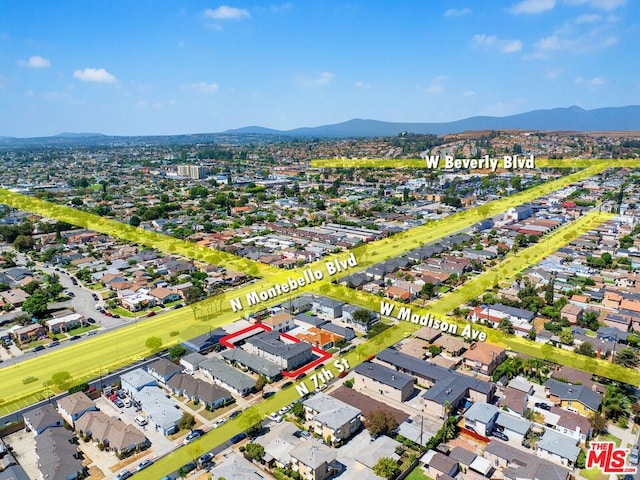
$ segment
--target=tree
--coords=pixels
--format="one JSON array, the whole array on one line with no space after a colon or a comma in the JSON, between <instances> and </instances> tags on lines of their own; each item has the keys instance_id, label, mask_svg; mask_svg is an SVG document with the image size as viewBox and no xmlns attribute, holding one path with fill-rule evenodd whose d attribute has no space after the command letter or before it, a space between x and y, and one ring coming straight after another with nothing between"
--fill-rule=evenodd
<instances>
[{"instance_id":1,"label":"tree","mask_svg":"<svg viewBox=\"0 0 640 480\"><path fill-rule=\"evenodd\" d=\"M48 311L47 302L48 304L48 298L46 294L42 291L38 290L25 301L22 306L22 310L27 313L39 319L43 318L47 315Z\"/></svg>"},{"instance_id":2,"label":"tree","mask_svg":"<svg viewBox=\"0 0 640 480\"><path fill-rule=\"evenodd\" d=\"M566 328L561 331L559 335L559 338L562 344L568 345L572 345L574 340L573 334L570 329Z\"/></svg>"},{"instance_id":3,"label":"tree","mask_svg":"<svg viewBox=\"0 0 640 480\"><path fill-rule=\"evenodd\" d=\"M129 224L132 226L137 227L141 224L141 220L139 216L133 215L134 216L130 217Z\"/></svg>"},{"instance_id":4,"label":"tree","mask_svg":"<svg viewBox=\"0 0 640 480\"><path fill-rule=\"evenodd\" d=\"M169 358L172 360L176 360L180 358L186 354L186 348L181 344L172 347L169 351Z\"/></svg>"},{"instance_id":5,"label":"tree","mask_svg":"<svg viewBox=\"0 0 640 480\"><path fill-rule=\"evenodd\" d=\"M291 409L291 411L297 418L301 420L304 418L304 414L305 410L303 404L300 402L296 402L298 403L294 403Z\"/></svg>"},{"instance_id":6,"label":"tree","mask_svg":"<svg viewBox=\"0 0 640 480\"><path fill-rule=\"evenodd\" d=\"M602 413L596 412L589 416L589 421L592 428L595 434L604 433L607 431L607 427L608 423L606 418Z\"/></svg>"},{"instance_id":7,"label":"tree","mask_svg":"<svg viewBox=\"0 0 640 480\"><path fill-rule=\"evenodd\" d=\"M392 435L398 427L398 423L391 413L385 410L377 410L370 413L366 416L366 427L371 435L375 437L383 435Z\"/></svg>"},{"instance_id":8,"label":"tree","mask_svg":"<svg viewBox=\"0 0 640 480\"><path fill-rule=\"evenodd\" d=\"M434 296L435 290L435 286L431 283L425 283L421 289L420 294L420 296L424 299L429 299Z\"/></svg>"},{"instance_id":9,"label":"tree","mask_svg":"<svg viewBox=\"0 0 640 480\"><path fill-rule=\"evenodd\" d=\"M376 463L373 468L373 472L377 475L386 479L393 479L399 474L401 470L397 463L394 459L387 457L381 457Z\"/></svg>"},{"instance_id":10,"label":"tree","mask_svg":"<svg viewBox=\"0 0 640 480\"><path fill-rule=\"evenodd\" d=\"M616 420L628 417L631 411L631 403L628 397L618 385L614 384L607 385L607 389L602 402L602 411L606 418Z\"/></svg>"},{"instance_id":11,"label":"tree","mask_svg":"<svg viewBox=\"0 0 640 480\"><path fill-rule=\"evenodd\" d=\"M514 241L514 245L519 248L522 248L527 246L528 244L527 239L525 235L521 233L518 233L515 238Z\"/></svg>"},{"instance_id":12,"label":"tree","mask_svg":"<svg viewBox=\"0 0 640 480\"><path fill-rule=\"evenodd\" d=\"M502 319L501 320L498 326L498 329L504 332L509 334L513 334L515 331L513 326L510 320L506 317Z\"/></svg>"},{"instance_id":13,"label":"tree","mask_svg":"<svg viewBox=\"0 0 640 480\"><path fill-rule=\"evenodd\" d=\"M263 446L257 443L250 442L246 446L246 454L250 457L256 461L260 461L264 457L265 451Z\"/></svg>"},{"instance_id":14,"label":"tree","mask_svg":"<svg viewBox=\"0 0 640 480\"><path fill-rule=\"evenodd\" d=\"M185 300L187 304L195 303L204 297L204 291L200 286L194 285L185 290Z\"/></svg>"},{"instance_id":15,"label":"tree","mask_svg":"<svg viewBox=\"0 0 640 480\"><path fill-rule=\"evenodd\" d=\"M372 322L375 317L370 310L362 309L357 309L353 314L353 318L354 322L364 325L368 325Z\"/></svg>"},{"instance_id":16,"label":"tree","mask_svg":"<svg viewBox=\"0 0 640 480\"><path fill-rule=\"evenodd\" d=\"M60 389L66 389L68 383L71 378L70 372L66 371L61 371L53 374L51 378L51 383Z\"/></svg>"},{"instance_id":17,"label":"tree","mask_svg":"<svg viewBox=\"0 0 640 480\"><path fill-rule=\"evenodd\" d=\"M25 285L19 287L30 295L32 295L39 289L40 285L39 281L33 280L31 281Z\"/></svg>"},{"instance_id":18,"label":"tree","mask_svg":"<svg viewBox=\"0 0 640 480\"><path fill-rule=\"evenodd\" d=\"M259 375L256 381L255 387L256 391L261 391L264 387L267 382L267 380L265 376L263 375Z\"/></svg>"},{"instance_id":19,"label":"tree","mask_svg":"<svg viewBox=\"0 0 640 480\"><path fill-rule=\"evenodd\" d=\"M613 360L614 363L627 367L632 368L638 365L638 358L637 354L634 349L630 347L627 347L620 350L615 356Z\"/></svg>"},{"instance_id":20,"label":"tree","mask_svg":"<svg viewBox=\"0 0 640 480\"><path fill-rule=\"evenodd\" d=\"M184 412L181 418L178 423L178 427L180 430L184 430L191 429L195 424L195 420L192 414L190 414L186 412Z\"/></svg>"},{"instance_id":21,"label":"tree","mask_svg":"<svg viewBox=\"0 0 640 480\"><path fill-rule=\"evenodd\" d=\"M554 303L554 291L555 279L555 275L552 275L551 278L547 284L545 291L545 301L547 305L552 306Z\"/></svg>"},{"instance_id":22,"label":"tree","mask_svg":"<svg viewBox=\"0 0 640 480\"><path fill-rule=\"evenodd\" d=\"M150 349L152 353L156 353L161 350L162 344L162 339L156 336L152 336L146 339L145 346L149 349Z\"/></svg>"},{"instance_id":23,"label":"tree","mask_svg":"<svg viewBox=\"0 0 640 480\"><path fill-rule=\"evenodd\" d=\"M15 239L13 243L14 248L19 252L23 252L30 251L34 245L34 241L32 236L28 235L18 235Z\"/></svg>"},{"instance_id":24,"label":"tree","mask_svg":"<svg viewBox=\"0 0 640 480\"><path fill-rule=\"evenodd\" d=\"M599 327L599 321L598 323L599 313L596 311L587 311L579 318L577 322L578 326L596 331Z\"/></svg>"},{"instance_id":25,"label":"tree","mask_svg":"<svg viewBox=\"0 0 640 480\"><path fill-rule=\"evenodd\" d=\"M589 342L583 342L582 344L575 349L575 352L592 358L596 356L596 352L594 350L593 345Z\"/></svg>"}]
</instances>

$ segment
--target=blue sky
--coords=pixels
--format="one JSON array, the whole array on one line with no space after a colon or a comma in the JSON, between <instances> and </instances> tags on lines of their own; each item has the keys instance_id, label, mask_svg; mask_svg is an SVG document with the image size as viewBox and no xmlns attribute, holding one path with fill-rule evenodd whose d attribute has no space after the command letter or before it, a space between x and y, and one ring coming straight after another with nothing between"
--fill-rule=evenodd
<instances>
[{"instance_id":1,"label":"blue sky","mask_svg":"<svg viewBox=\"0 0 640 480\"><path fill-rule=\"evenodd\" d=\"M640 104L640 3L636 0L547 0L357 1L301 0L281 3L144 0L47 1L1 0L0 5L0 136L38 136L69 132L97 132L116 135L142 135L217 132L249 125L286 129L340 122L355 118L418 122L449 121L476 115L502 116L536 109L575 105L587 108Z\"/></svg>"}]
</instances>

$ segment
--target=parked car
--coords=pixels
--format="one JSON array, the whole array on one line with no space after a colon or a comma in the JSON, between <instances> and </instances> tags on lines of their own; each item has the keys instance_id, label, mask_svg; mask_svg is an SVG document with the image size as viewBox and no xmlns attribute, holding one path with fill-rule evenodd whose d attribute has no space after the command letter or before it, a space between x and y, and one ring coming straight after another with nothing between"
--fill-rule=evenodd
<instances>
[{"instance_id":1,"label":"parked car","mask_svg":"<svg viewBox=\"0 0 640 480\"><path fill-rule=\"evenodd\" d=\"M634 465L638 464L640 460L640 450L638 446L639 445L635 445L632 449L629 456L629 462Z\"/></svg>"},{"instance_id":2,"label":"parked car","mask_svg":"<svg viewBox=\"0 0 640 480\"><path fill-rule=\"evenodd\" d=\"M284 389L290 387L293 383L294 382L288 381L284 383L281 388Z\"/></svg>"},{"instance_id":3,"label":"parked car","mask_svg":"<svg viewBox=\"0 0 640 480\"><path fill-rule=\"evenodd\" d=\"M69 291L70 292L66 292L66 295L71 298L75 297L75 294L74 293Z\"/></svg>"},{"instance_id":4,"label":"parked car","mask_svg":"<svg viewBox=\"0 0 640 480\"><path fill-rule=\"evenodd\" d=\"M536 402L535 405L535 407L546 410L551 410L551 408L552 406L544 402Z\"/></svg>"},{"instance_id":5,"label":"parked car","mask_svg":"<svg viewBox=\"0 0 640 480\"><path fill-rule=\"evenodd\" d=\"M70 337L69 341L73 341L77 340L81 338L79 335L72 335L74 336Z\"/></svg>"},{"instance_id":6,"label":"parked car","mask_svg":"<svg viewBox=\"0 0 640 480\"><path fill-rule=\"evenodd\" d=\"M275 395L275 392L270 391L268 392L264 392L262 393L262 397L263 399L267 399Z\"/></svg>"},{"instance_id":7,"label":"parked car","mask_svg":"<svg viewBox=\"0 0 640 480\"><path fill-rule=\"evenodd\" d=\"M126 469L116 475L115 480L124 480L129 478L133 476L133 473Z\"/></svg>"},{"instance_id":8,"label":"parked car","mask_svg":"<svg viewBox=\"0 0 640 480\"><path fill-rule=\"evenodd\" d=\"M123 401L125 407L128 408L130 408L132 406L132 402L131 399L127 398Z\"/></svg>"},{"instance_id":9,"label":"parked car","mask_svg":"<svg viewBox=\"0 0 640 480\"><path fill-rule=\"evenodd\" d=\"M92 330L88 332L87 331L87 336L92 336L97 334L98 333L97 330Z\"/></svg>"},{"instance_id":10,"label":"parked car","mask_svg":"<svg viewBox=\"0 0 640 480\"><path fill-rule=\"evenodd\" d=\"M124 404L122 400L118 398L116 398L114 402L115 405L119 408L123 408L124 406Z\"/></svg>"},{"instance_id":11,"label":"parked car","mask_svg":"<svg viewBox=\"0 0 640 480\"><path fill-rule=\"evenodd\" d=\"M139 415L134 418L135 422L140 426L144 426L148 423L145 417Z\"/></svg>"},{"instance_id":12,"label":"parked car","mask_svg":"<svg viewBox=\"0 0 640 480\"><path fill-rule=\"evenodd\" d=\"M97 321L94 319L95 318L89 317L86 319L88 323L93 324Z\"/></svg>"},{"instance_id":13,"label":"parked car","mask_svg":"<svg viewBox=\"0 0 640 480\"><path fill-rule=\"evenodd\" d=\"M36 345L38 346L34 347L32 351L35 353L36 352L41 351L45 349L45 347L41 345Z\"/></svg>"},{"instance_id":14,"label":"parked car","mask_svg":"<svg viewBox=\"0 0 640 480\"><path fill-rule=\"evenodd\" d=\"M49 348L54 347L60 345L60 342L57 340L55 340L48 344L48 346Z\"/></svg>"},{"instance_id":15,"label":"parked car","mask_svg":"<svg viewBox=\"0 0 640 480\"><path fill-rule=\"evenodd\" d=\"M156 312L155 311L151 311L146 314L146 317L152 317L156 315Z\"/></svg>"},{"instance_id":16,"label":"parked car","mask_svg":"<svg viewBox=\"0 0 640 480\"><path fill-rule=\"evenodd\" d=\"M213 428L217 428L223 425L227 420L224 418L220 418L222 419L217 420L214 425Z\"/></svg>"},{"instance_id":17,"label":"parked car","mask_svg":"<svg viewBox=\"0 0 640 480\"><path fill-rule=\"evenodd\" d=\"M195 462L190 462L180 467L179 472L183 475L185 475L189 473L197 468L197 466Z\"/></svg>"},{"instance_id":18,"label":"parked car","mask_svg":"<svg viewBox=\"0 0 640 480\"><path fill-rule=\"evenodd\" d=\"M215 456L211 453L209 452L204 454L198 458L197 463L201 468L204 466L209 465L212 461L214 457Z\"/></svg>"},{"instance_id":19,"label":"parked car","mask_svg":"<svg viewBox=\"0 0 640 480\"><path fill-rule=\"evenodd\" d=\"M193 430L184 438L183 443L185 445L190 443L196 440L201 437L203 432L200 430Z\"/></svg>"},{"instance_id":20,"label":"parked car","mask_svg":"<svg viewBox=\"0 0 640 480\"><path fill-rule=\"evenodd\" d=\"M92 297L94 301L98 301L99 300L99 296L98 298L97 294L93 293L92 296Z\"/></svg>"},{"instance_id":21,"label":"parked car","mask_svg":"<svg viewBox=\"0 0 640 480\"><path fill-rule=\"evenodd\" d=\"M140 471L148 467L154 463L152 462L154 461L146 459L148 460L144 460L137 465L136 471Z\"/></svg>"},{"instance_id":22,"label":"parked car","mask_svg":"<svg viewBox=\"0 0 640 480\"><path fill-rule=\"evenodd\" d=\"M238 443L247 437L246 433L242 432L244 433L240 433L232 437L230 440L232 444L236 444Z\"/></svg>"},{"instance_id":23,"label":"parked car","mask_svg":"<svg viewBox=\"0 0 640 480\"><path fill-rule=\"evenodd\" d=\"M509 437L503 433L499 431L495 430L493 430L491 434L496 437L504 441L509 441Z\"/></svg>"},{"instance_id":24,"label":"parked car","mask_svg":"<svg viewBox=\"0 0 640 480\"><path fill-rule=\"evenodd\" d=\"M235 411L229 415L228 419L230 420L233 419L238 416L241 412L242 411L237 410Z\"/></svg>"},{"instance_id":25,"label":"parked car","mask_svg":"<svg viewBox=\"0 0 640 480\"><path fill-rule=\"evenodd\" d=\"M173 308L174 310L179 309L185 306L182 304L176 304Z\"/></svg>"}]
</instances>

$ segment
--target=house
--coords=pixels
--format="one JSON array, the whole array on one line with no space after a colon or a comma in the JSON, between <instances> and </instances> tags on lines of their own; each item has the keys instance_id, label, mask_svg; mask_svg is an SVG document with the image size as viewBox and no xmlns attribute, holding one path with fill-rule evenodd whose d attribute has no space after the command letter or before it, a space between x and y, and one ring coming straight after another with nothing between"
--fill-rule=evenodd
<instances>
[{"instance_id":1,"label":"house","mask_svg":"<svg viewBox=\"0 0 640 480\"><path fill-rule=\"evenodd\" d=\"M146 386L136 393L135 398L140 404L143 412L145 413L150 425L156 430L160 432L164 435L169 435L178 431L178 426L183 414L175 400L167 395L164 391L154 386Z\"/></svg>"},{"instance_id":2,"label":"house","mask_svg":"<svg viewBox=\"0 0 640 480\"><path fill-rule=\"evenodd\" d=\"M44 322L49 332L55 334L68 331L86 325L86 321L84 317L76 312L56 318L53 318Z\"/></svg>"},{"instance_id":3,"label":"house","mask_svg":"<svg viewBox=\"0 0 640 480\"><path fill-rule=\"evenodd\" d=\"M355 458L355 469L357 473L357 478L379 478L375 476L370 477L366 476L370 471L373 476L373 469L380 458L390 458L400 463L400 457L396 452L398 448L402 448L402 444L394 439L382 435L371 441L362 451L358 452ZM359 466L369 469L360 471Z\"/></svg>"},{"instance_id":4,"label":"house","mask_svg":"<svg viewBox=\"0 0 640 480\"><path fill-rule=\"evenodd\" d=\"M119 299L120 303L123 307L131 312L136 312L148 308L155 306L157 302L156 298L146 293L142 292L135 292L137 293L132 293L125 296L121 296Z\"/></svg>"},{"instance_id":5,"label":"house","mask_svg":"<svg viewBox=\"0 0 640 480\"><path fill-rule=\"evenodd\" d=\"M264 376L270 380L278 380L282 375L282 367L269 360L257 355L248 352L240 348L233 348L224 350L220 354L221 357L233 365L233 364L240 365L260 375Z\"/></svg>"},{"instance_id":6,"label":"house","mask_svg":"<svg viewBox=\"0 0 640 480\"><path fill-rule=\"evenodd\" d=\"M363 362L356 366L353 371L355 372L354 381L354 389L361 391L371 391L394 400L398 402L402 402L411 396L414 390L415 379L411 376L397 371L379 364L370 362Z\"/></svg>"},{"instance_id":7,"label":"house","mask_svg":"<svg viewBox=\"0 0 640 480\"><path fill-rule=\"evenodd\" d=\"M334 450L315 439L310 439L301 442L290 451L291 462L290 466L292 470L298 472L304 480L323 480L332 476L340 470L336 460L336 455Z\"/></svg>"},{"instance_id":8,"label":"house","mask_svg":"<svg viewBox=\"0 0 640 480\"><path fill-rule=\"evenodd\" d=\"M332 442L342 442L348 439L360 430L362 426L361 417L361 411L335 398L322 393L319 393L303 402L305 418L310 424L313 431L323 439L330 438Z\"/></svg>"},{"instance_id":9,"label":"house","mask_svg":"<svg viewBox=\"0 0 640 480\"><path fill-rule=\"evenodd\" d=\"M63 419L51 404L46 404L42 406L24 413L23 416L26 428L37 436L50 428L63 426Z\"/></svg>"},{"instance_id":10,"label":"house","mask_svg":"<svg viewBox=\"0 0 640 480\"><path fill-rule=\"evenodd\" d=\"M220 463L216 463L214 468L210 470L212 477L217 479L222 478L237 480L264 480L265 476L264 472L247 460L240 454L233 452L229 456L223 457Z\"/></svg>"},{"instance_id":11,"label":"house","mask_svg":"<svg viewBox=\"0 0 640 480\"><path fill-rule=\"evenodd\" d=\"M190 402L199 402L210 408L218 408L233 400L231 393L227 390L217 385L212 384L183 373L179 373L172 376L167 383L167 387L175 394L186 397Z\"/></svg>"},{"instance_id":12,"label":"house","mask_svg":"<svg viewBox=\"0 0 640 480\"><path fill-rule=\"evenodd\" d=\"M506 358L505 349L485 342L477 342L475 349L470 349L462 354L463 362L464 366L469 369L486 375L491 375L497 366L503 362Z\"/></svg>"},{"instance_id":13,"label":"house","mask_svg":"<svg viewBox=\"0 0 640 480\"><path fill-rule=\"evenodd\" d=\"M157 287L149 291L148 295L155 298L156 303L164 305L165 304L176 301L181 299L181 297L178 293L171 290L165 287Z\"/></svg>"},{"instance_id":14,"label":"house","mask_svg":"<svg viewBox=\"0 0 640 480\"><path fill-rule=\"evenodd\" d=\"M553 406L549 412L545 416L545 424L554 428L562 434L577 440L581 443L585 443L591 436L593 429L588 418L561 408Z\"/></svg>"},{"instance_id":15,"label":"house","mask_svg":"<svg viewBox=\"0 0 640 480\"><path fill-rule=\"evenodd\" d=\"M336 319L342 317L343 313L343 309L344 303L325 297L314 297L312 308L313 312L322 317L327 318L331 320Z\"/></svg>"},{"instance_id":16,"label":"house","mask_svg":"<svg viewBox=\"0 0 640 480\"><path fill-rule=\"evenodd\" d=\"M12 331L12 335L15 341L19 344L23 344L28 343L37 339L42 336L46 336L46 328L37 323L17 328Z\"/></svg>"},{"instance_id":17,"label":"house","mask_svg":"<svg viewBox=\"0 0 640 480\"><path fill-rule=\"evenodd\" d=\"M562 318L566 318L572 326L576 324L582 317L583 312L583 308L574 304L568 303L561 310L560 314Z\"/></svg>"},{"instance_id":18,"label":"house","mask_svg":"<svg viewBox=\"0 0 640 480\"><path fill-rule=\"evenodd\" d=\"M628 332L619 329L614 327L604 327L600 326L596 332L596 335L598 339L616 343L621 343L626 344L629 334Z\"/></svg>"},{"instance_id":19,"label":"house","mask_svg":"<svg viewBox=\"0 0 640 480\"><path fill-rule=\"evenodd\" d=\"M363 333L367 333L370 327L379 321L378 315L374 311L361 308L361 307L350 304L343 305L343 320L352 326L357 331ZM364 320L354 315L359 310L364 310L369 315ZM363 314L357 314L364 316Z\"/></svg>"},{"instance_id":20,"label":"house","mask_svg":"<svg viewBox=\"0 0 640 480\"><path fill-rule=\"evenodd\" d=\"M37 463L37 467L43 479L52 480L73 480L77 478L84 478L81 474L84 468L81 458L78 454L78 450L72 441L73 433L63 428L51 428L36 437L35 442L35 452Z\"/></svg>"},{"instance_id":21,"label":"house","mask_svg":"<svg viewBox=\"0 0 640 480\"><path fill-rule=\"evenodd\" d=\"M463 413L465 428L485 437L488 437L495 426L498 415L500 411L496 406L482 402L475 402Z\"/></svg>"},{"instance_id":22,"label":"house","mask_svg":"<svg viewBox=\"0 0 640 480\"><path fill-rule=\"evenodd\" d=\"M182 372L182 368L170 361L165 358L158 358L158 359L148 364L146 367L147 372L153 377L157 379L160 383L166 384L172 376L178 373Z\"/></svg>"},{"instance_id":23,"label":"house","mask_svg":"<svg viewBox=\"0 0 640 480\"><path fill-rule=\"evenodd\" d=\"M75 421L84 414L90 411L97 411L98 409L92 400L83 392L76 392L57 400L57 405L60 416L72 427L74 427Z\"/></svg>"},{"instance_id":24,"label":"house","mask_svg":"<svg viewBox=\"0 0 640 480\"><path fill-rule=\"evenodd\" d=\"M208 358L199 363L199 369L205 373L213 382L242 396L246 396L254 390L256 382L253 378L230 366L223 361L217 358Z\"/></svg>"},{"instance_id":25,"label":"house","mask_svg":"<svg viewBox=\"0 0 640 480\"><path fill-rule=\"evenodd\" d=\"M309 363L314 357L312 351L312 345L305 342L292 343L289 339L282 337L280 332L276 331L272 331L258 334L247 339L243 348L248 352L268 360L278 365L285 370L294 370L305 364Z\"/></svg>"},{"instance_id":26,"label":"house","mask_svg":"<svg viewBox=\"0 0 640 480\"><path fill-rule=\"evenodd\" d=\"M546 429L542 437L539 441L537 447L538 456L569 467L573 466L581 450L577 445L577 440L571 437L562 434L552 429Z\"/></svg>"},{"instance_id":27,"label":"house","mask_svg":"<svg viewBox=\"0 0 640 480\"><path fill-rule=\"evenodd\" d=\"M498 406L509 412L519 415L523 415L527 408L528 395L523 391L507 386L504 391L502 396L499 401Z\"/></svg>"},{"instance_id":28,"label":"house","mask_svg":"<svg viewBox=\"0 0 640 480\"><path fill-rule=\"evenodd\" d=\"M501 410L496 419L495 424L498 429L502 429L502 431L510 440L518 443L522 443L532 427L532 422L522 418L522 417L513 415Z\"/></svg>"},{"instance_id":29,"label":"house","mask_svg":"<svg viewBox=\"0 0 640 480\"><path fill-rule=\"evenodd\" d=\"M121 388L128 392L131 396L133 398L137 400L137 393L146 387L153 387L157 386L157 380L143 369L138 368L136 369L121 375Z\"/></svg>"},{"instance_id":30,"label":"house","mask_svg":"<svg viewBox=\"0 0 640 480\"><path fill-rule=\"evenodd\" d=\"M255 442L263 446L265 452L264 459L267 465L271 467L288 468L291 461L289 453L300 441L298 426L290 422L282 422L269 429L267 433L257 438Z\"/></svg>"},{"instance_id":31,"label":"house","mask_svg":"<svg viewBox=\"0 0 640 480\"><path fill-rule=\"evenodd\" d=\"M305 295L303 295L292 299L283 304L284 309L291 315L296 315L307 312L311 310L313 305L313 299Z\"/></svg>"},{"instance_id":32,"label":"house","mask_svg":"<svg viewBox=\"0 0 640 480\"><path fill-rule=\"evenodd\" d=\"M30 296L28 293L23 290L19 289L11 289L0 293L0 297L7 303L16 308L21 306Z\"/></svg>"},{"instance_id":33,"label":"house","mask_svg":"<svg viewBox=\"0 0 640 480\"><path fill-rule=\"evenodd\" d=\"M513 447L505 442L491 441L486 447L484 451L485 458L497 466L502 467L502 473L505 478L511 480L568 480L571 472L569 469L538 457L528 452Z\"/></svg>"},{"instance_id":34,"label":"house","mask_svg":"<svg viewBox=\"0 0 640 480\"><path fill-rule=\"evenodd\" d=\"M295 327L294 315L289 314L283 312L265 319L260 323L270 326L272 330L280 332L285 332Z\"/></svg>"},{"instance_id":35,"label":"house","mask_svg":"<svg viewBox=\"0 0 640 480\"><path fill-rule=\"evenodd\" d=\"M198 370L200 363L207 359L206 357L197 352L193 352L184 356L180 358L180 365L184 367L184 371L188 373L192 373Z\"/></svg>"},{"instance_id":36,"label":"house","mask_svg":"<svg viewBox=\"0 0 640 480\"><path fill-rule=\"evenodd\" d=\"M550 399L564 409L587 416L598 411L601 404L601 399L600 395L584 385L574 385L558 381L551 378L545 382L545 390L548 394Z\"/></svg>"},{"instance_id":37,"label":"house","mask_svg":"<svg viewBox=\"0 0 640 480\"><path fill-rule=\"evenodd\" d=\"M424 455L422 459L427 475L433 479L437 479L443 475L447 478L452 478L456 476L459 470L459 465L457 461L439 452L433 450L429 450Z\"/></svg>"},{"instance_id":38,"label":"house","mask_svg":"<svg viewBox=\"0 0 640 480\"><path fill-rule=\"evenodd\" d=\"M92 441L100 443L108 450L112 451L121 455L125 455L138 449L147 448L150 444L149 440L141 433L139 429L130 424L125 423L119 419L108 415L100 411L91 411L80 417L76 423L75 429L81 436L90 437Z\"/></svg>"}]
</instances>

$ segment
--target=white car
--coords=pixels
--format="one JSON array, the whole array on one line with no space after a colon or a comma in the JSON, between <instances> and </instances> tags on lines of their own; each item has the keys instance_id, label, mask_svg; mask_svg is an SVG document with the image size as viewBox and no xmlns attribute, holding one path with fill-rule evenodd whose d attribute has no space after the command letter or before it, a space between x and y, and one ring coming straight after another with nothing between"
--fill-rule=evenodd
<instances>
[{"instance_id":1,"label":"white car","mask_svg":"<svg viewBox=\"0 0 640 480\"><path fill-rule=\"evenodd\" d=\"M224 418L223 418L216 421L213 428L217 428L223 425L227 420Z\"/></svg>"},{"instance_id":2,"label":"white car","mask_svg":"<svg viewBox=\"0 0 640 480\"><path fill-rule=\"evenodd\" d=\"M135 422L140 426L144 426L148 423L145 417L139 415L135 417Z\"/></svg>"}]
</instances>

